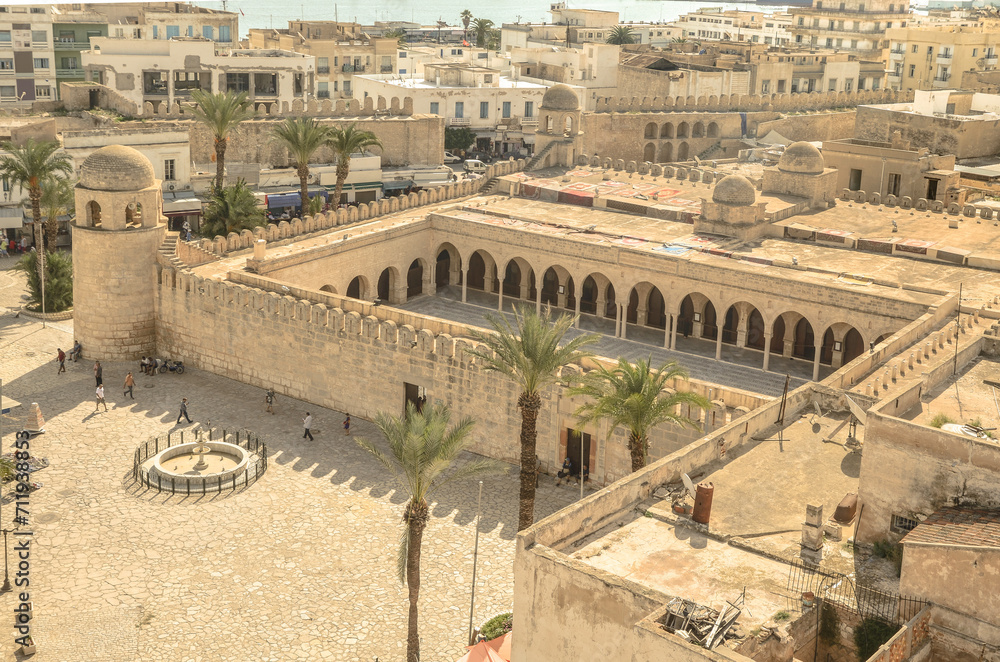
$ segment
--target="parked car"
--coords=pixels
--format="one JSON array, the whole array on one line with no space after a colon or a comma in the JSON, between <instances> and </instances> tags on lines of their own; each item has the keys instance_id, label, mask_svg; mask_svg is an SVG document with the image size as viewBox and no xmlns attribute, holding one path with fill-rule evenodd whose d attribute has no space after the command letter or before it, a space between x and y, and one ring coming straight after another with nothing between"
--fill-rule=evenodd
<instances>
[{"instance_id":1,"label":"parked car","mask_svg":"<svg viewBox=\"0 0 1000 662\"><path fill-rule=\"evenodd\" d=\"M487 152L475 151L471 151L466 153L466 159L475 159L487 164L492 163L494 160L492 156Z\"/></svg>"},{"instance_id":2,"label":"parked car","mask_svg":"<svg viewBox=\"0 0 1000 662\"><path fill-rule=\"evenodd\" d=\"M476 159L467 159L464 164L464 169L466 173L482 174L486 173L487 165L481 161Z\"/></svg>"},{"instance_id":3,"label":"parked car","mask_svg":"<svg viewBox=\"0 0 1000 662\"><path fill-rule=\"evenodd\" d=\"M449 151L445 151L444 154L443 161L445 164L449 164L461 162L462 158L458 156Z\"/></svg>"}]
</instances>

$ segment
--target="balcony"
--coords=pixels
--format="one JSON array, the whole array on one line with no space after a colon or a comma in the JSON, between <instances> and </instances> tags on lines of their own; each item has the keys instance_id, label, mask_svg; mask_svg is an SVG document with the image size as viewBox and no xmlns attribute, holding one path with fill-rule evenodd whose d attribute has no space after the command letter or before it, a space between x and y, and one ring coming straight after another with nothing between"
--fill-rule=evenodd
<instances>
[{"instance_id":1,"label":"balcony","mask_svg":"<svg viewBox=\"0 0 1000 662\"><path fill-rule=\"evenodd\" d=\"M390 65L385 65L380 67L380 73L386 74L387 73L393 73L393 67Z\"/></svg>"},{"instance_id":2,"label":"balcony","mask_svg":"<svg viewBox=\"0 0 1000 662\"><path fill-rule=\"evenodd\" d=\"M521 117L520 120L520 124L525 127L530 126L538 126L538 117Z\"/></svg>"},{"instance_id":3,"label":"balcony","mask_svg":"<svg viewBox=\"0 0 1000 662\"><path fill-rule=\"evenodd\" d=\"M57 78L83 78L85 74L85 70L82 68L56 68L56 74Z\"/></svg>"},{"instance_id":4,"label":"balcony","mask_svg":"<svg viewBox=\"0 0 1000 662\"><path fill-rule=\"evenodd\" d=\"M71 40L66 41L58 39L53 42L54 50L58 51L62 50L77 51L90 50L91 46L89 41L80 42Z\"/></svg>"},{"instance_id":5,"label":"balcony","mask_svg":"<svg viewBox=\"0 0 1000 662\"><path fill-rule=\"evenodd\" d=\"M939 53L936 60L938 64L947 65L952 63L953 56L953 52Z\"/></svg>"},{"instance_id":6,"label":"balcony","mask_svg":"<svg viewBox=\"0 0 1000 662\"><path fill-rule=\"evenodd\" d=\"M329 99L330 97L330 91L328 90L321 90L317 92L317 98L322 99Z\"/></svg>"},{"instance_id":7,"label":"balcony","mask_svg":"<svg viewBox=\"0 0 1000 662\"><path fill-rule=\"evenodd\" d=\"M902 51L891 50L890 53L890 58L893 60L903 60L905 57L905 53Z\"/></svg>"},{"instance_id":8,"label":"balcony","mask_svg":"<svg viewBox=\"0 0 1000 662\"><path fill-rule=\"evenodd\" d=\"M899 84L901 81L901 74L895 73L887 73L887 79L889 83L894 83Z\"/></svg>"},{"instance_id":9,"label":"balcony","mask_svg":"<svg viewBox=\"0 0 1000 662\"><path fill-rule=\"evenodd\" d=\"M931 85L935 88L941 89L949 87L948 82L950 81L951 75L947 76L938 76L934 78Z\"/></svg>"},{"instance_id":10,"label":"balcony","mask_svg":"<svg viewBox=\"0 0 1000 662\"><path fill-rule=\"evenodd\" d=\"M457 127L471 127L471 118L457 117L452 118L448 118L448 126Z\"/></svg>"},{"instance_id":11,"label":"balcony","mask_svg":"<svg viewBox=\"0 0 1000 662\"><path fill-rule=\"evenodd\" d=\"M366 65L354 65L346 64L342 66L342 72L347 73L364 73L366 69Z\"/></svg>"},{"instance_id":12,"label":"balcony","mask_svg":"<svg viewBox=\"0 0 1000 662\"><path fill-rule=\"evenodd\" d=\"M993 66L997 65L998 61L998 59L996 55L992 55L994 56L987 56L985 59L985 64Z\"/></svg>"},{"instance_id":13,"label":"balcony","mask_svg":"<svg viewBox=\"0 0 1000 662\"><path fill-rule=\"evenodd\" d=\"M330 67L328 66L318 66L316 70L318 74L329 74L330 72Z\"/></svg>"}]
</instances>

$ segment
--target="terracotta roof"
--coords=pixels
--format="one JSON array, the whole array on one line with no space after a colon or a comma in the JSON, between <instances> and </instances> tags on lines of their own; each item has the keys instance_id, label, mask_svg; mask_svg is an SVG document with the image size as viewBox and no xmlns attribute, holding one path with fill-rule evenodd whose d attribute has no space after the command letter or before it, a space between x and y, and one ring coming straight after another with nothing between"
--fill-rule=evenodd
<instances>
[{"instance_id":1,"label":"terracotta roof","mask_svg":"<svg viewBox=\"0 0 1000 662\"><path fill-rule=\"evenodd\" d=\"M942 544L981 547L1000 547L1000 510L969 508L944 508L932 514L904 537L902 542L916 544Z\"/></svg>"}]
</instances>

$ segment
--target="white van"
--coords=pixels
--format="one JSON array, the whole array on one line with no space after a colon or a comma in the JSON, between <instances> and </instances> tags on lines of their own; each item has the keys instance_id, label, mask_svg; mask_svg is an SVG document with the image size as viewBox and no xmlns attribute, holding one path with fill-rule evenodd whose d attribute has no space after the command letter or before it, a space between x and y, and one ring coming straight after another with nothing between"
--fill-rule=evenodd
<instances>
[{"instance_id":1,"label":"white van","mask_svg":"<svg viewBox=\"0 0 1000 662\"><path fill-rule=\"evenodd\" d=\"M464 162L464 169L466 173L485 174L488 165L479 160L471 159Z\"/></svg>"}]
</instances>

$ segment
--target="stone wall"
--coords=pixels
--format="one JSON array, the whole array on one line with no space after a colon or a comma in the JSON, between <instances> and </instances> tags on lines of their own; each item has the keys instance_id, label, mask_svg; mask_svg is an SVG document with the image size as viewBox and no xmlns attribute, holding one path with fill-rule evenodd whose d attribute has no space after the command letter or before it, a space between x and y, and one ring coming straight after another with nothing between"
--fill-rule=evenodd
<instances>
[{"instance_id":1,"label":"stone wall","mask_svg":"<svg viewBox=\"0 0 1000 662\"><path fill-rule=\"evenodd\" d=\"M899 92L887 89L871 91L783 94L767 95L695 96L667 98L653 96L605 97L597 99L596 112L648 112L663 111L667 112L680 110L717 112L776 111L824 110L838 108L848 108L866 104L881 104L896 103L913 100L913 92Z\"/></svg>"},{"instance_id":2,"label":"stone wall","mask_svg":"<svg viewBox=\"0 0 1000 662\"><path fill-rule=\"evenodd\" d=\"M754 133L759 139L767 136L772 130L792 141L813 141L852 138L854 133L856 111L826 113L815 113L785 116L775 120L758 122Z\"/></svg>"},{"instance_id":3,"label":"stone wall","mask_svg":"<svg viewBox=\"0 0 1000 662\"><path fill-rule=\"evenodd\" d=\"M909 106L901 105L883 105L879 106L862 106L857 109L854 138L866 140L886 142L891 140L894 132L899 131L903 140L915 147L925 147L935 154L953 155L958 159L990 156L1000 152L1000 132L996 131L995 122L978 119L965 119L955 116L944 116L926 115L908 112Z\"/></svg>"},{"instance_id":4,"label":"stone wall","mask_svg":"<svg viewBox=\"0 0 1000 662\"><path fill-rule=\"evenodd\" d=\"M1000 551L995 547L990 548L988 542L982 541L982 546L976 546L973 540L956 544L942 543L923 544L919 543L905 543L900 578L900 592L967 615L973 619L1000 624L1000 582L994 569L1000 568Z\"/></svg>"}]
</instances>

